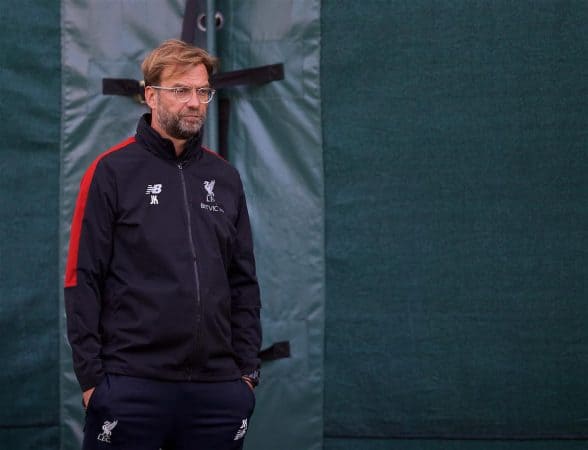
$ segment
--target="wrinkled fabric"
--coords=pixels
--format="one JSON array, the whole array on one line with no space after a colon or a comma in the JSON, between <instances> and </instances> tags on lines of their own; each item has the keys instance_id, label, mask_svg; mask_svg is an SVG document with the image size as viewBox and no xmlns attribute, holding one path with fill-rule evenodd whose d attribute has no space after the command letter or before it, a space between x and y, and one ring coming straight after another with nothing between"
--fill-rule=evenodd
<instances>
[{"instance_id":1,"label":"wrinkled fabric","mask_svg":"<svg viewBox=\"0 0 588 450\"><path fill-rule=\"evenodd\" d=\"M251 1L218 1L218 6L225 18L225 27L220 31L218 46L223 70L228 71L279 63L284 63L284 79L264 85L227 89L220 94L229 99L231 106L229 118L228 153L242 177L250 211L255 245L257 270L262 296L263 349L278 341L290 340L292 357L262 364L262 383L258 390L258 403L246 444L250 449L317 450L322 448L324 281L324 213L321 114L319 76L320 38L320 2L315 0L255 0Z\"/></svg>"}]
</instances>

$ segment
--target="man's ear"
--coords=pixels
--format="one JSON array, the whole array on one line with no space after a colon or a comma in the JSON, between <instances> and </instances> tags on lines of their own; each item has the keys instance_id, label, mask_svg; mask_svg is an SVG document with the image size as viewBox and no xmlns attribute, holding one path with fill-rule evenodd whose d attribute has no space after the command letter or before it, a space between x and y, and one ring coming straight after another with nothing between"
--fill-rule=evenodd
<instances>
[{"instance_id":1,"label":"man's ear","mask_svg":"<svg viewBox=\"0 0 588 450\"><path fill-rule=\"evenodd\" d=\"M152 109L154 110L155 106L156 98L155 100L156 94L155 89L150 88L146 87L145 90L145 101L148 106Z\"/></svg>"}]
</instances>

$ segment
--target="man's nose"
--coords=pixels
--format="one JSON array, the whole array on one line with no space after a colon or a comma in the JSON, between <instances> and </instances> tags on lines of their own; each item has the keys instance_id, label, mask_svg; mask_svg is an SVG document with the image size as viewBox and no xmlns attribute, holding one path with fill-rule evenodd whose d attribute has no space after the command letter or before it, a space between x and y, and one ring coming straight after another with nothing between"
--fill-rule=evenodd
<instances>
[{"instance_id":1,"label":"man's nose","mask_svg":"<svg viewBox=\"0 0 588 450\"><path fill-rule=\"evenodd\" d=\"M199 106L201 103L198 96L197 91L194 89L192 89L190 93L190 97L187 103L190 106Z\"/></svg>"}]
</instances>

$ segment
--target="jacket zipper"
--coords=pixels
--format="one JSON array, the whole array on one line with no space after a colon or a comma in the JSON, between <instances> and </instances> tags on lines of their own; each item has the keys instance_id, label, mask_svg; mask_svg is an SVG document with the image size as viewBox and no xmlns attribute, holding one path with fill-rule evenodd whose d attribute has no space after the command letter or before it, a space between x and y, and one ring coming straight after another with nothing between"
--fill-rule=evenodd
<instances>
[{"instance_id":1,"label":"jacket zipper","mask_svg":"<svg viewBox=\"0 0 588 450\"><path fill-rule=\"evenodd\" d=\"M199 329L199 325L201 318L201 313L200 311L201 307L200 286L196 253L192 231L190 210L185 179L183 171L183 163L178 163L177 165L179 169L181 183L183 191L184 205L187 218L188 234L190 247L193 260L193 265L196 288L196 304L197 308L196 319L196 328ZM188 376L190 382L192 377L192 369L190 366Z\"/></svg>"}]
</instances>

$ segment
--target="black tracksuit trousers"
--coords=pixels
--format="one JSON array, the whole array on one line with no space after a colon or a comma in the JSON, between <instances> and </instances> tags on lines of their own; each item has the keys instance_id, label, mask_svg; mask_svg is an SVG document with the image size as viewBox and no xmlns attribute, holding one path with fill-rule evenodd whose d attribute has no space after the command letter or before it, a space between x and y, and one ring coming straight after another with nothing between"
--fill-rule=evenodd
<instances>
[{"instance_id":1,"label":"black tracksuit trousers","mask_svg":"<svg viewBox=\"0 0 588 450\"><path fill-rule=\"evenodd\" d=\"M86 413L83 450L241 450L255 403L255 395L243 380L210 383L198 382L169 382L118 375L108 374L95 390L90 400Z\"/></svg>"}]
</instances>

